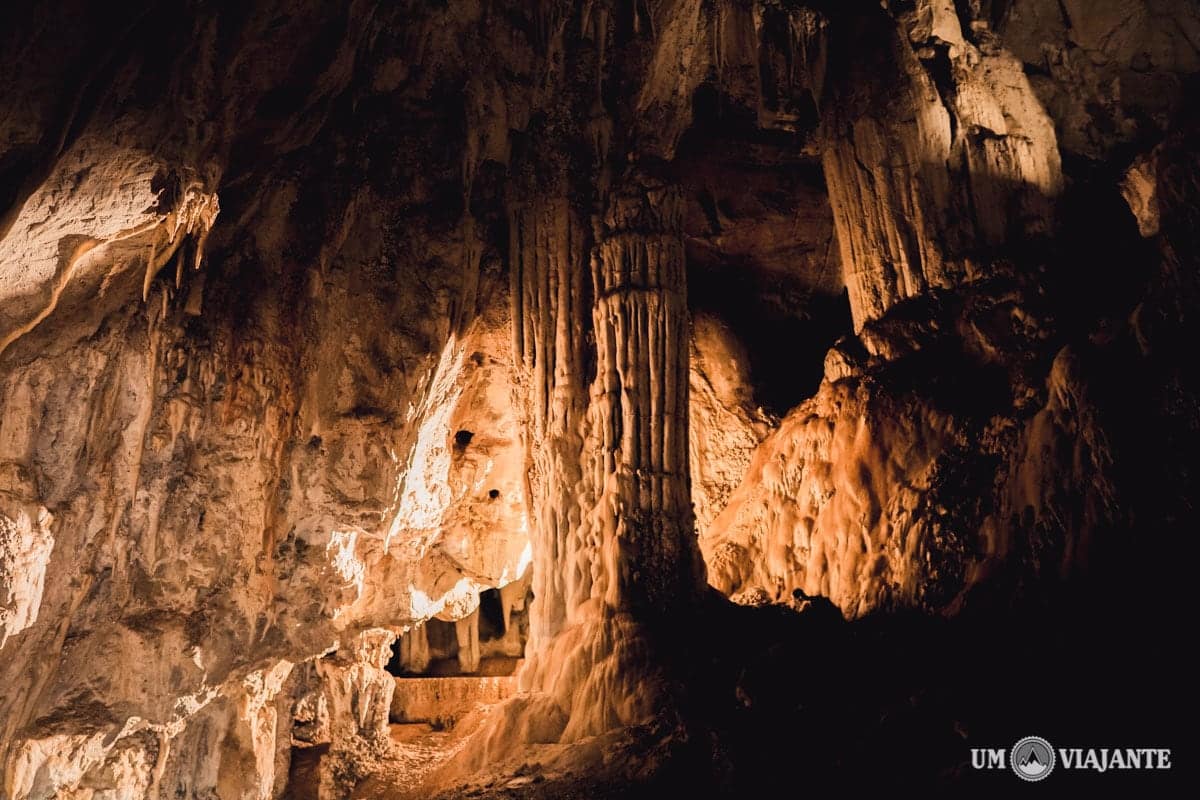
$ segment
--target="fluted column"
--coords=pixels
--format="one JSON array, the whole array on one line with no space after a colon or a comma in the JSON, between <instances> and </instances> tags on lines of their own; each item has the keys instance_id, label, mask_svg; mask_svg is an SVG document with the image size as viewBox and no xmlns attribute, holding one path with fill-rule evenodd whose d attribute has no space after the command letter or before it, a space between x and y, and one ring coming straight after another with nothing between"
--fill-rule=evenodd
<instances>
[{"instance_id":1,"label":"fluted column","mask_svg":"<svg viewBox=\"0 0 1200 800\"><path fill-rule=\"evenodd\" d=\"M590 490L582 478L583 431L587 402L587 339L590 328L590 277L587 271L588 233L565 198L539 199L513 210L510 217L510 290L517 408L522 412L528 473L527 490L534 561L530 640L532 651L561 631L571 610L590 595L590 580L595 556L584 537L582 511L589 503Z\"/></svg>"},{"instance_id":2,"label":"fluted column","mask_svg":"<svg viewBox=\"0 0 1200 800\"><path fill-rule=\"evenodd\" d=\"M591 391L591 409L594 481L599 494L595 532L604 543L605 602L614 608L660 612L693 598L702 568L695 540L688 465L688 322L685 261L681 230L681 201L675 188L632 181L611 195L592 260L597 372Z\"/></svg>"},{"instance_id":3,"label":"fluted column","mask_svg":"<svg viewBox=\"0 0 1200 800\"><path fill-rule=\"evenodd\" d=\"M665 610L692 597L704 578L694 533L687 454L688 424L688 323L680 199L675 188L631 180L608 196L605 213L588 232L566 199L542 200L514 211L511 219L513 340L520 408L524 413L534 559L533 645L560 632L578 609L594 599L615 610Z\"/></svg>"}]
</instances>

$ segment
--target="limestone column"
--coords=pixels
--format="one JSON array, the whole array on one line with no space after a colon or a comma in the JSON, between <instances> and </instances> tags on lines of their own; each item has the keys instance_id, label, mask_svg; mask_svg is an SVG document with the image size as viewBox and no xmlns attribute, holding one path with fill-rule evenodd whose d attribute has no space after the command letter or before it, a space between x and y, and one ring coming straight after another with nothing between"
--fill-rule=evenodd
<instances>
[{"instance_id":1,"label":"limestone column","mask_svg":"<svg viewBox=\"0 0 1200 800\"><path fill-rule=\"evenodd\" d=\"M589 230L567 200L539 200L512 215L512 293L518 402L524 413L533 550L534 603L522 687L542 696L527 708L525 722L514 722L515 736L524 736L538 717L538 736L571 741L642 720L660 706L661 672L649 654L653 649L646 623L690 606L704 584L704 570L694 533L687 455L688 419L688 324L680 200L676 189L638 178L608 192Z\"/></svg>"},{"instance_id":2,"label":"limestone column","mask_svg":"<svg viewBox=\"0 0 1200 800\"><path fill-rule=\"evenodd\" d=\"M565 197L537 199L512 211L510 218L510 300L512 309L514 382L517 388L516 405L522 417L528 474L527 493L533 554L532 579L534 598L530 616L530 652L535 652L565 628L569 611L588 597L595 552L583 536L583 511L591 505L591 491L582 474L583 434L587 403L587 344L590 333L590 277L586 266L590 235Z\"/></svg>"},{"instance_id":3,"label":"limestone column","mask_svg":"<svg viewBox=\"0 0 1200 800\"><path fill-rule=\"evenodd\" d=\"M698 553L691 505L688 460L688 425L689 349L685 259L681 230L682 202L675 188L634 179L610 195L592 261L597 374L591 389L592 457L598 494L597 511L593 518L593 535L602 543L605 581L603 599L609 607L656 615L693 600L704 576Z\"/></svg>"}]
</instances>

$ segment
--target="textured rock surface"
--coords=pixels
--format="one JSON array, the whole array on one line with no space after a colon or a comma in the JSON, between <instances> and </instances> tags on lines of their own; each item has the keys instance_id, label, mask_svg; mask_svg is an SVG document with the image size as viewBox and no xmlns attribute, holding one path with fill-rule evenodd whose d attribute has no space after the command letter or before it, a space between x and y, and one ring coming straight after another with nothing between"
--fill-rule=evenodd
<instances>
[{"instance_id":1,"label":"textured rock surface","mask_svg":"<svg viewBox=\"0 0 1200 800\"><path fill-rule=\"evenodd\" d=\"M0 798L276 798L288 791L293 747L324 756L304 780L322 798L346 796L367 773L401 766L386 728L394 683L384 665L427 663L423 621L453 622L460 669L480 667L480 591L504 586L503 614L531 579L530 643L517 697L440 738L434 786L452 793L474 768L496 792L588 792L589 770L644 782L683 750L701 753L679 772L713 779L732 797L772 773L758 762L750 720L811 732L891 718L868 691L858 717L787 695L787 686L843 686L809 661L771 673L779 652L828 644L809 628L771 627L709 598L702 582L747 605L788 602L794 589L829 598L850 619L899 610L951 617L1070 597L1080 583L1118 580L1159 608L1177 607L1159 575L1193 525L1199 388L1187 347L1195 338L1198 185L1196 97L1200 11L1187 1L647 2L258 2L217 9L198 3L100 4L65 0L0 10L0 640ZM573 766L563 785L504 784L533 752ZM838 741L851 753L878 753L913 736L891 728ZM816 746L808 766L855 765Z\"/></svg>"},{"instance_id":2,"label":"textured rock surface","mask_svg":"<svg viewBox=\"0 0 1200 800\"><path fill-rule=\"evenodd\" d=\"M985 28L976 28L968 41L954 3L931 0L893 21L880 14L834 36L822 102L828 143L823 158L856 328L878 317L899 301L938 288L950 288L988 273L987 251L1010 240L1048 233L1052 225L1050 200L1061 191L1060 157L1052 123L1030 86L1020 64ZM872 62L859 58L865 41L879 49ZM867 78L870 74L887 76L888 83Z\"/></svg>"},{"instance_id":3,"label":"textured rock surface","mask_svg":"<svg viewBox=\"0 0 1200 800\"><path fill-rule=\"evenodd\" d=\"M269 797L283 787L291 723L290 666L344 648L345 672L327 701L336 737L344 709L373 690L369 663L354 667L356 631L383 625L395 631L436 614L470 613L480 588L517 579L529 560L515 429L508 395L506 299L480 264L470 225L451 212L447 221L408 228L414 215L440 218L420 185L402 196L362 178L370 154L361 151L320 189L308 183L342 136L324 125L332 98L350 90L372 95L372 76L353 76L352 53L371 24L369 13L307 10L267 35L275 11L264 5L235 20L228 39L202 21L156 13L136 24L198 47L201 68L175 63L176 85L154 85L142 62L154 53L137 51L116 72L136 89L105 84L87 132L46 162L46 176L17 206L4 236L3 378L4 545L4 691L0 697L6 797L106 790L150 795ZM288 57L275 73L251 67L292 51L293 65L315 57L314 86L287 100ZM218 179L238 216L201 259L203 238L214 220ZM178 130L151 105L129 97L140 86L155 103L175 103L200 118ZM293 122L251 131L246 121L272 104ZM314 38L326 23L339 25L347 38L327 53ZM481 429L472 446L457 448L453 435L464 418ZM268 158L253 164L237 148L261 148ZM208 66L225 60L218 86ZM19 114L5 132L18 139Z\"/></svg>"},{"instance_id":4,"label":"textured rock surface","mask_svg":"<svg viewBox=\"0 0 1200 800\"><path fill-rule=\"evenodd\" d=\"M1036 281L1028 273L1070 273L1082 250L1103 264L1127 246L1147 269L1153 257L1131 245L1128 218L1113 225L1110 254L1058 244L1081 235L1050 204L1063 183L1056 129L1068 132L1063 154L1079 155L1079 121L1060 104L1043 104L1013 54L1031 60L1019 38L1036 3L1012 3L996 36L987 17L966 19L948 3L919 3L892 27L867 17L846 45L877 35L894 84L889 92L845 68L826 78L826 170L858 338L831 349L821 390L789 415L758 452L745 482L702 540L713 586L749 599L784 598L795 588L827 596L850 614L911 604L945 611L959 608L975 582L1021 562L1034 574L1065 576L1087 564L1097 534L1129 522L1114 481L1115 438L1094 383L1106 383L1093 359L1106 350L1121 352L1109 328L1083 346L1066 346L1073 321L1045 297L1055 279ZM1080 11L1095 35L1108 39L1132 16L1142 29L1137 47L1160 48L1156 67L1171 85L1193 69L1194 48L1168 46L1190 22L1150 24L1143 8ZM1135 162L1119 185L1144 237L1159 233L1154 156L1148 153ZM1111 131L1103 151L1136 138L1131 131ZM1091 190L1111 196L1119 181ZM1079 215L1077 198L1062 205Z\"/></svg>"}]
</instances>

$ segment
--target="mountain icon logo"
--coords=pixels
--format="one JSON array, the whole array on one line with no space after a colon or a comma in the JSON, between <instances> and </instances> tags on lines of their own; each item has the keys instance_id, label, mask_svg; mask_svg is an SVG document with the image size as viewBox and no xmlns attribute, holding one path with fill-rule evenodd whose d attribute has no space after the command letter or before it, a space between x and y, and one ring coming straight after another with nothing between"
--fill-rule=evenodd
<instances>
[{"instance_id":1,"label":"mountain icon logo","mask_svg":"<svg viewBox=\"0 0 1200 800\"><path fill-rule=\"evenodd\" d=\"M1030 736L1021 739L1011 749L1009 762L1015 774L1020 778L1027 781L1040 781L1047 777L1055 766L1055 755L1052 747L1048 741L1040 737Z\"/></svg>"}]
</instances>

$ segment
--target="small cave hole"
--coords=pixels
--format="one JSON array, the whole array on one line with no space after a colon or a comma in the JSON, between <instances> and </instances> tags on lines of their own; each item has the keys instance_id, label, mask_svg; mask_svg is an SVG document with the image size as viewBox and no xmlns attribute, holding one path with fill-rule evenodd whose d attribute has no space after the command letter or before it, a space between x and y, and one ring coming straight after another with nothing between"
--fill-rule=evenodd
<instances>
[{"instance_id":1,"label":"small cave hole","mask_svg":"<svg viewBox=\"0 0 1200 800\"><path fill-rule=\"evenodd\" d=\"M480 641L486 641L502 638L505 632L504 612L500 590L492 588L480 593L479 620Z\"/></svg>"},{"instance_id":2,"label":"small cave hole","mask_svg":"<svg viewBox=\"0 0 1200 800\"><path fill-rule=\"evenodd\" d=\"M464 449L470 444L474 436L474 432L465 429L457 431L454 435L455 445L457 448Z\"/></svg>"},{"instance_id":3,"label":"small cave hole","mask_svg":"<svg viewBox=\"0 0 1200 800\"><path fill-rule=\"evenodd\" d=\"M493 500L500 498L500 491L497 489L491 489L488 493L488 497Z\"/></svg>"}]
</instances>

